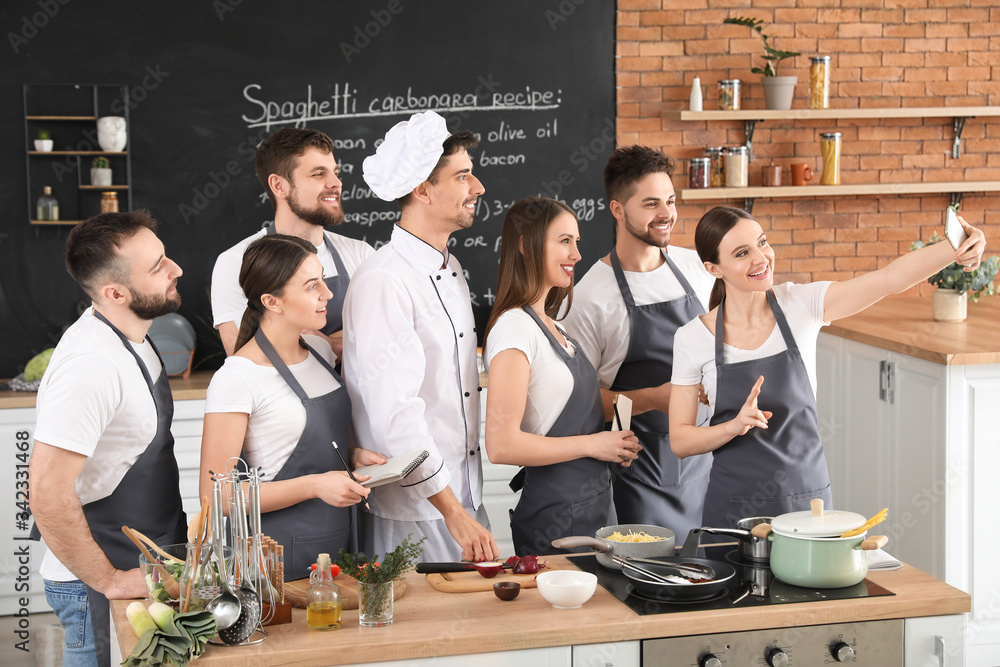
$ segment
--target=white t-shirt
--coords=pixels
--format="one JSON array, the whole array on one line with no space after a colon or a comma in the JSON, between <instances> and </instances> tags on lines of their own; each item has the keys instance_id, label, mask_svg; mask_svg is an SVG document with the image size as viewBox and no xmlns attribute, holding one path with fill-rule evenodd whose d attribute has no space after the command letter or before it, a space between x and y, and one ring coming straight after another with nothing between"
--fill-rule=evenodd
<instances>
[{"instance_id":1,"label":"white t-shirt","mask_svg":"<svg viewBox=\"0 0 1000 667\"><path fill-rule=\"evenodd\" d=\"M245 250L253 241L266 235L267 230L263 229L220 254L216 261L212 274L211 299L214 327L227 322L233 322L239 327L247 306L247 300L239 284L239 275ZM352 276L359 264L374 253L374 249L366 242L349 238L329 231L323 231L341 257L348 274ZM337 275L336 265L324 242L317 246L317 253L323 267L324 279Z\"/></svg>"},{"instance_id":2,"label":"white t-shirt","mask_svg":"<svg viewBox=\"0 0 1000 667\"><path fill-rule=\"evenodd\" d=\"M575 287L572 307L563 322L569 334L578 340L581 349L597 370L602 389L610 389L627 354L631 333L627 310L611 266L599 259L587 272ZM682 297L685 291L665 261L659 268L648 272L623 272L636 305L640 306L664 302ZM671 246L667 249L670 258L689 282L707 313L709 298L714 281L695 251L686 248Z\"/></svg>"},{"instance_id":3,"label":"white t-shirt","mask_svg":"<svg viewBox=\"0 0 1000 667\"><path fill-rule=\"evenodd\" d=\"M56 347L42 381L38 392L35 440L89 457L74 484L81 503L86 505L111 495L131 467L154 438L157 426L156 407L148 386L135 359L111 328L93 314L93 309L89 307L64 334ZM47 550L39 570L42 577L56 582L78 579ZM149 342L129 342L143 361L155 385L163 366Z\"/></svg>"},{"instance_id":4,"label":"white t-shirt","mask_svg":"<svg viewBox=\"0 0 1000 667\"><path fill-rule=\"evenodd\" d=\"M243 357L230 356L212 378L206 394L206 413L244 413L250 415L244 442L244 450L250 467L263 467L261 481L269 481L279 472L298 443L306 424L306 411L300 400L273 366L261 366ZM288 366L290 371L310 398L328 394L341 386L336 379L310 352L305 361ZM303 339L332 366L337 362L329 343L324 338L306 334ZM349 443L337 443L345 449Z\"/></svg>"},{"instance_id":5,"label":"white t-shirt","mask_svg":"<svg viewBox=\"0 0 1000 667\"><path fill-rule=\"evenodd\" d=\"M824 300L830 281L802 284L784 283L773 288L777 302L785 316L802 358L815 396L816 390L816 353L818 332L828 323L824 321ZM710 408L714 414L717 372L715 361L715 334L697 317L677 331L674 341L674 362L671 382L676 385L689 385L702 384L709 398ZM746 350L724 345L724 363L737 363L775 355L788 349L776 323L768 339L756 350ZM781 382L780 378L765 378L761 393L761 400L763 404L769 382Z\"/></svg>"},{"instance_id":6,"label":"white t-shirt","mask_svg":"<svg viewBox=\"0 0 1000 667\"><path fill-rule=\"evenodd\" d=\"M545 435L556 421L567 403L573 384L572 374L566 364L554 349L545 334L529 314L518 307L507 311L500 316L488 336L484 360L487 368L496 355L507 349L517 349L525 354L530 366L527 400L521 426L523 432ZM571 357L575 357L577 349L568 339L566 350ZM555 324L562 331L560 323Z\"/></svg>"}]
</instances>

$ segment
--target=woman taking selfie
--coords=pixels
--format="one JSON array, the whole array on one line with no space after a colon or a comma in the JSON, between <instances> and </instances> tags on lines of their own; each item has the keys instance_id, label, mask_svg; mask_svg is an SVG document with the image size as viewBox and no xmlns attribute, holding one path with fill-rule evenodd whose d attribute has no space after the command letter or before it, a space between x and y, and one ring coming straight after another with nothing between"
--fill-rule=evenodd
<instances>
[{"instance_id":1,"label":"woman taking selfie","mask_svg":"<svg viewBox=\"0 0 1000 667\"><path fill-rule=\"evenodd\" d=\"M641 448L631 432L603 432L604 412L595 369L555 319L565 299L567 311L571 306L574 265L579 261L577 220L571 209L557 201L532 197L513 203L506 216L502 232L497 297L484 334L484 357L489 373L486 419L486 448L491 462L524 466L511 483L512 489L523 491L510 521L515 550L518 555L555 553L551 540L569 535L592 535L601 527L615 523L608 464L630 465Z\"/></svg>"},{"instance_id":2,"label":"woman taking selfie","mask_svg":"<svg viewBox=\"0 0 1000 667\"><path fill-rule=\"evenodd\" d=\"M899 257L883 268L845 281L774 285L775 254L758 222L742 209L718 206L702 216L695 233L696 250L715 280L708 314L696 318L676 332L670 413L671 449L681 457L713 451L714 459L703 515L703 526L732 527L739 518L776 515L809 508L811 498L820 498L831 505L830 483L819 430L816 403L816 341L821 326L861 311L884 297L904 291L955 261L971 270L979 265L985 246L983 233L960 219L968 238L957 250L942 242ZM700 385L704 386L713 414L709 426L695 426Z\"/></svg>"},{"instance_id":3,"label":"woman taking selfie","mask_svg":"<svg viewBox=\"0 0 1000 667\"><path fill-rule=\"evenodd\" d=\"M319 552L337 554L340 548L356 549L357 525L354 506L370 491L349 478L332 442L347 456L351 402L333 366L337 359L325 338L299 333L324 327L327 303L332 296L323 279L323 270L314 246L294 236L268 235L250 244L244 256L238 281L249 301L236 344L236 351L215 374L208 389L201 458L200 496L212 497L211 473L231 470L230 458L242 456L251 468L262 468L260 491L263 533L285 546L285 579L308 577L309 567ZM366 450L354 450L351 459L355 466L385 462L385 457Z\"/></svg>"}]
</instances>

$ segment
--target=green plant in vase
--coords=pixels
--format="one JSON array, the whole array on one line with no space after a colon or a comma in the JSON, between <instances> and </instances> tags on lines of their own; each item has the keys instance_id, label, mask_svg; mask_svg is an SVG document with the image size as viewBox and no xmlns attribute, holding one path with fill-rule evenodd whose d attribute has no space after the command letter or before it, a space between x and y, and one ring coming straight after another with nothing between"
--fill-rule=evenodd
<instances>
[{"instance_id":1,"label":"green plant in vase","mask_svg":"<svg viewBox=\"0 0 1000 667\"><path fill-rule=\"evenodd\" d=\"M41 152L48 152L52 151L53 143L50 132L44 129L39 129L36 133L36 137L34 141L35 150Z\"/></svg>"},{"instance_id":2,"label":"green plant in vase","mask_svg":"<svg viewBox=\"0 0 1000 667\"><path fill-rule=\"evenodd\" d=\"M777 64L783 60L802 55L798 52L780 50L774 47L770 37L763 30L763 20L746 17L724 18L724 24L742 25L752 29L761 37L765 52L764 58L765 62L765 67L752 67L751 72L763 75L762 84L764 89L765 105L768 109L790 109L798 76L777 76Z\"/></svg>"},{"instance_id":3,"label":"green plant in vase","mask_svg":"<svg viewBox=\"0 0 1000 667\"><path fill-rule=\"evenodd\" d=\"M392 620L393 598L393 582L401 577L415 565L423 551L422 543L427 539L423 537L415 542L411 541L412 533L394 550L386 553L380 562L377 554L370 558L362 552L352 554L341 548L336 562L346 574L356 579L358 583L359 601L359 621L362 626L372 627L391 624Z\"/></svg>"},{"instance_id":4,"label":"green plant in vase","mask_svg":"<svg viewBox=\"0 0 1000 667\"><path fill-rule=\"evenodd\" d=\"M108 159L104 157L95 157L92 161L92 167L98 169L110 169L110 163Z\"/></svg>"},{"instance_id":5,"label":"green plant in vase","mask_svg":"<svg viewBox=\"0 0 1000 667\"><path fill-rule=\"evenodd\" d=\"M91 184L95 186L112 186L112 172L108 158L99 156L92 159L91 178Z\"/></svg>"}]
</instances>

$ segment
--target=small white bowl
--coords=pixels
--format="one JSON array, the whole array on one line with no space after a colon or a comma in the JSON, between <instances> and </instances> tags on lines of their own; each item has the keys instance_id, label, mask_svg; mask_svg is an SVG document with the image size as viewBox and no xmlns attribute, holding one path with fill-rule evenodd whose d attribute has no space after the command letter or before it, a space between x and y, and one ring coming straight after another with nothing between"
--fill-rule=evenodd
<instances>
[{"instance_id":1,"label":"small white bowl","mask_svg":"<svg viewBox=\"0 0 1000 667\"><path fill-rule=\"evenodd\" d=\"M587 572L564 570L555 570L539 574L536 579L539 591L543 598L558 609L573 609L578 608L591 598L596 589L597 581L596 575Z\"/></svg>"}]
</instances>

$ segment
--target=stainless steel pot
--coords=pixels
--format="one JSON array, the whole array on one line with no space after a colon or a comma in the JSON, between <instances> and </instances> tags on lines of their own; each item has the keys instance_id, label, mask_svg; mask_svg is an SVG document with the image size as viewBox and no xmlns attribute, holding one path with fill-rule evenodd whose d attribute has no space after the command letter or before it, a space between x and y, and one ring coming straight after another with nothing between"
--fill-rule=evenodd
<instances>
[{"instance_id":1,"label":"stainless steel pot","mask_svg":"<svg viewBox=\"0 0 1000 667\"><path fill-rule=\"evenodd\" d=\"M622 567L613 561L613 556L648 558L674 555L675 534L672 530L658 526L642 524L624 524L600 528L594 537L576 536L561 538L553 541L552 546L558 549L569 549L579 547L588 547L595 550L598 563L609 569L621 571ZM664 538L653 542L620 542L607 539L608 536L618 532L625 534L643 532L649 535Z\"/></svg>"},{"instance_id":2,"label":"stainless steel pot","mask_svg":"<svg viewBox=\"0 0 1000 667\"><path fill-rule=\"evenodd\" d=\"M756 562L767 562L770 557L770 543L767 539L758 537L751 534L751 530L757 525L768 524L772 521L773 517L752 517L739 520L735 529L725 528L702 528L703 532L715 535L724 535L738 538L740 556L745 559Z\"/></svg>"}]
</instances>

